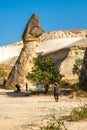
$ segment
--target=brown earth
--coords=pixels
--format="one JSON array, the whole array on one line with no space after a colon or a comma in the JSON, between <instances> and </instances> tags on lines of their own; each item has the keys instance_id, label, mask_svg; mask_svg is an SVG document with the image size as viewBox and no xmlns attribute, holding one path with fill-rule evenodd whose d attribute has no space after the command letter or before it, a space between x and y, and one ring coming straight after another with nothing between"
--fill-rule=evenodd
<instances>
[{"instance_id":1,"label":"brown earth","mask_svg":"<svg viewBox=\"0 0 87 130\"><path fill-rule=\"evenodd\" d=\"M6 90L2 89L0 89L0 130L40 130L40 126L45 125L47 120L47 116L48 117L52 115L56 115L54 116L58 117L62 115L68 115L74 107L77 107L83 105L87 103L87 99L81 99L75 98L77 99L71 99L68 97L63 96L59 98L59 102L55 102L54 99L53 95L47 95L49 96L43 95L44 96L40 95L36 96L36 95L29 96L29 93L25 92L16 93L16 92ZM78 122L67 122L65 123L68 129L69 130L87 130L87 121L80 121Z\"/></svg>"}]
</instances>

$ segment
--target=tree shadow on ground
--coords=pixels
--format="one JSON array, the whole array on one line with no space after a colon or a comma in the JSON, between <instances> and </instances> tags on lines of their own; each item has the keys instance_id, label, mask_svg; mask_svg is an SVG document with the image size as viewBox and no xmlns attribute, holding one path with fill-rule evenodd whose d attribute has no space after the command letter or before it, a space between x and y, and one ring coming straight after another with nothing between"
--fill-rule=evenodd
<instances>
[{"instance_id":1,"label":"tree shadow on ground","mask_svg":"<svg viewBox=\"0 0 87 130\"><path fill-rule=\"evenodd\" d=\"M28 92L22 92L12 91L8 91L6 92L0 92L0 95L6 95L10 97L18 97L16 98L21 97L27 97L35 95L39 96L42 95L53 95L53 91L48 91L47 94L44 92L32 91L33 92L26 91ZM68 90L63 89L63 91L62 89L60 95L67 96L71 94L72 93L72 89L68 89Z\"/></svg>"},{"instance_id":2,"label":"tree shadow on ground","mask_svg":"<svg viewBox=\"0 0 87 130\"><path fill-rule=\"evenodd\" d=\"M45 91L34 91L30 93L32 94L30 95L53 95L53 91L48 91L46 94ZM73 91L72 89L62 89L60 93L60 95L66 96L70 95Z\"/></svg>"},{"instance_id":3,"label":"tree shadow on ground","mask_svg":"<svg viewBox=\"0 0 87 130\"><path fill-rule=\"evenodd\" d=\"M67 89L69 90L61 90L61 95L65 96L69 96L73 91L72 89Z\"/></svg>"},{"instance_id":4,"label":"tree shadow on ground","mask_svg":"<svg viewBox=\"0 0 87 130\"><path fill-rule=\"evenodd\" d=\"M6 95L10 97L18 97L16 98L21 97L25 97L30 96L30 93L28 92L6 92Z\"/></svg>"}]
</instances>

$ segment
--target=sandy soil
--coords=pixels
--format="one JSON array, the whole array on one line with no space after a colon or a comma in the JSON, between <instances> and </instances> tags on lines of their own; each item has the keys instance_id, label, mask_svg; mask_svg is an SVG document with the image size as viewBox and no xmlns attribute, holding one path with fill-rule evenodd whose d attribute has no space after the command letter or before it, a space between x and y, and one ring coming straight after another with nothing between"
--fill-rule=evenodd
<instances>
[{"instance_id":1,"label":"sandy soil","mask_svg":"<svg viewBox=\"0 0 87 130\"><path fill-rule=\"evenodd\" d=\"M87 99L70 99L66 97L60 97L59 102L55 102L53 96L44 96L46 95L40 96L42 95L37 96L33 95L34 96L25 96L28 95L25 91L25 93L14 93L10 91L5 91L7 90L0 89L0 130L40 130L40 126L41 126L46 123L48 115L49 116L54 115L58 117L62 115L66 115L70 113L71 110L75 107L83 105L87 103ZM77 122L66 122L66 127L67 125L68 130L87 130L87 122L85 121L81 121Z\"/></svg>"}]
</instances>

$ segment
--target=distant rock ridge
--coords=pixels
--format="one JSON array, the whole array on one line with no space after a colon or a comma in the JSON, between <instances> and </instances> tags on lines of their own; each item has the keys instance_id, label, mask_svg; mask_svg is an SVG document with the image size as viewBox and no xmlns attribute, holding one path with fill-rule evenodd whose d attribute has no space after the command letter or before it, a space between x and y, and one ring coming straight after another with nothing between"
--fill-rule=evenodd
<instances>
[{"instance_id":1,"label":"distant rock ridge","mask_svg":"<svg viewBox=\"0 0 87 130\"><path fill-rule=\"evenodd\" d=\"M87 36L87 30L82 30L78 29L80 30L63 30L53 31L45 33L39 37L39 42L44 42L44 41L56 39L61 38L75 38L73 37L77 38L81 37L79 38L86 38Z\"/></svg>"},{"instance_id":2,"label":"distant rock ridge","mask_svg":"<svg viewBox=\"0 0 87 130\"><path fill-rule=\"evenodd\" d=\"M19 46L23 44L23 42L21 41L13 43L3 46L0 46L0 48L6 48L15 46Z\"/></svg>"},{"instance_id":3,"label":"distant rock ridge","mask_svg":"<svg viewBox=\"0 0 87 130\"><path fill-rule=\"evenodd\" d=\"M54 31L42 34L38 39L38 43L41 43L36 46L38 46L42 44L43 46L43 42L51 40L59 39L62 40L65 38L68 38L66 39L70 38L74 39L77 38L78 41L77 42L78 45L74 45L75 46L82 46L80 47L84 46L84 44L82 44L82 42L84 43L85 40L85 46L86 46L86 43L87 39L85 38L87 35L87 30L62 30L64 31L60 30L62 31ZM10 65L14 65L17 59L17 58L19 55L23 47L23 41L19 41L21 42L18 42L4 46L1 46L0 49L0 64L4 63ZM80 41L79 42L78 38L82 38L82 41ZM13 61L12 64L8 64L12 62L9 61ZM73 42L72 41L72 45L73 47ZM32 38L32 40L36 40L34 39ZM53 42L55 42L54 40ZM47 42L46 44L48 44ZM14 59L16 60L13 60Z\"/></svg>"},{"instance_id":4,"label":"distant rock ridge","mask_svg":"<svg viewBox=\"0 0 87 130\"><path fill-rule=\"evenodd\" d=\"M52 31L45 33L42 34L38 39L39 42L43 42L49 40L57 39L60 38L58 39L63 38L75 38L73 37L77 38L81 37L79 38L86 38L87 36L87 30L78 29L80 30L74 29L76 30L62 30ZM5 46L5 48L13 46L17 46L22 45L23 47L23 41L18 41L20 42L16 42L8 45L2 46L0 46L0 48L4 48Z\"/></svg>"},{"instance_id":5,"label":"distant rock ridge","mask_svg":"<svg viewBox=\"0 0 87 130\"><path fill-rule=\"evenodd\" d=\"M11 65L13 66L15 63L20 53L22 48L23 48L23 43L21 40L20 42L16 42L16 43L4 46L1 46L0 49L0 64L4 64Z\"/></svg>"}]
</instances>

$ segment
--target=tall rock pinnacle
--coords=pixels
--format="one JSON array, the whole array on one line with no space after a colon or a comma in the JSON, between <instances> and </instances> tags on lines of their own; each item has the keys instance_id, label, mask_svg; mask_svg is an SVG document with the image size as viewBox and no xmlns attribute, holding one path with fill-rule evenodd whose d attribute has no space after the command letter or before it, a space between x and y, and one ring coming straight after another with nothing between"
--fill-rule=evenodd
<instances>
[{"instance_id":1,"label":"tall rock pinnacle","mask_svg":"<svg viewBox=\"0 0 87 130\"><path fill-rule=\"evenodd\" d=\"M24 45L24 46L19 56L17 61L16 61L15 65L12 70L8 77L5 87L7 88L5 89L15 89L15 84L20 84L22 90L23 88L24 87L27 80L26 77L29 71L30 72L32 70L33 64L33 58L36 57L36 49L38 44L38 40L39 36L43 34L43 30L40 26L39 17L35 14L33 14L28 23L26 27L22 36L23 41Z\"/></svg>"},{"instance_id":2,"label":"tall rock pinnacle","mask_svg":"<svg viewBox=\"0 0 87 130\"><path fill-rule=\"evenodd\" d=\"M39 36L43 34L43 30L40 26L40 24L39 17L35 14L33 14L29 20L25 29L23 33L22 38L24 42L35 41L36 41Z\"/></svg>"}]
</instances>

